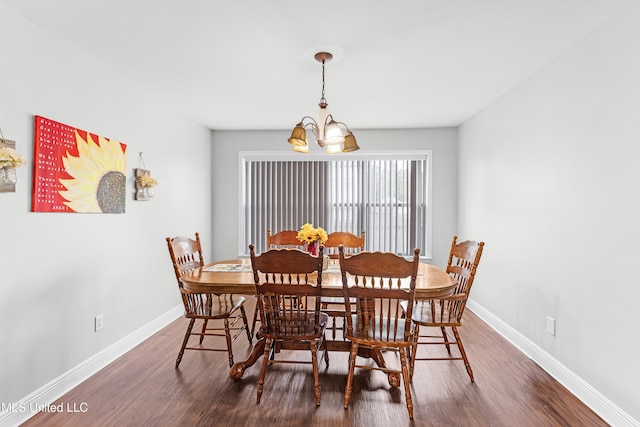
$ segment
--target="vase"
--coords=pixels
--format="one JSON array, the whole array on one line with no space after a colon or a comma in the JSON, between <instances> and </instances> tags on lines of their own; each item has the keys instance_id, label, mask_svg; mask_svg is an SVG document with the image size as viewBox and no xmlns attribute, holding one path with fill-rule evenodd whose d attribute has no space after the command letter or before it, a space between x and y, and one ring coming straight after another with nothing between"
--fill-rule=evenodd
<instances>
[{"instance_id":1,"label":"vase","mask_svg":"<svg viewBox=\"0 0 640 427\"><path fill-rule=\"evenodd\" d=\"M146 187L141 187L136 190L136 200L143 200L141 201L149 200L149 196Z\"/></svg>"},{"instance_id":2,"label":"vase","mask_svg":"<svg viewBox=\"0 0 640 427\"><path fill-rule=\"evenodd\" d=\"M16 169L12 167L5 167L7 166L0 168L0 184L5 185L17 184L17 180Z\"/></svg>"},{"instance_id":3,"label":"vase","mask_svg":"<svg viewBox=\"0 0 640 427\"><path fill-rule=\"evenodd\" d=\"M313 256L317 256L318 254L318 245L317 241L315 242L307 243L305 244L306 248L306 250L309 254Z\"/></svg>"}]
</instances>

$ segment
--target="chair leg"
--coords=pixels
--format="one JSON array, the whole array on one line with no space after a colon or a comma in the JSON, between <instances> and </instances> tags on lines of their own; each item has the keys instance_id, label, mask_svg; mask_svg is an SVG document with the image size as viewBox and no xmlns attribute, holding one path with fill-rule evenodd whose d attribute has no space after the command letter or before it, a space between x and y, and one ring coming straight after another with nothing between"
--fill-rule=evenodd
<instances>
[{"instance_id":1,"label":"chair leg","mask_svg":"<svg viewBox=\"0 0 640 427\"><path fill-rule=\"evenodd\" d=\"M176 361L175 368L178 368L179 365L183 356L188 340L191 334L191 332L195 322L195 318L191 318L190 322L186 331L184 339L180 350Z\"/></svg>"},{"instance_id":2,"label":"chair leg","mask_svg":"<svg viewBox=\"0 0 640 427\"><path fill-rule=\"evenodd\" d=\"M342 320L342 337L343 341L346 341L345 332L346 334L347 326L347 321L346 317L343 317Z\"/></svg>"},{"instance_id":3,"label":"chair leg","mask_svg":"<svg viewBox=\"0 0 640 427\"><path fill-rule=\"evenodd\" d=\"M471 381L474 382L474 378L472 370L464 349L462 342L456 326L452 327L452 328L458 347L459 350L463 359L467 372L470 377Z\"/></svg>"},{"instance_id":4,"label":"chair leg","mask_svg":"<svg viewBox=\"0 0 640 427\"><path fill-rule=\"evenodd\" d=\"M332 339L335 340L336 336L336 318L334 315L332 318Z\"/></svg>"},{"instance_id":5,"label":"chair leg","mask_svg":"<svg viewBox=\"0 0 640 427\"><path fill-rule=\"evenodd\" d=\"M242 317L244 324L244 328L246 332L248 340L250 345L252 344L252 333L249 329L249 325L247 319L246 312L243 304L240 308Z\"/></svg>"},{"instance_id":6,"label":"chair leg","mask_svg":"<svg viewBox=\"0 0 640 427\"><path fill-rule=\"evenodd\" d=\"M206 331L206 329L208 321L209 320L205 319L203 321L200 338L199 339L199 343L202 344Z\"/></svg>"},{"instance_id":7,"label":"chair leg","mask_svg":"<svg viewBox=\"0 0 640 427\"><path fill-rule=\"evenodd\" d=\"M451 354L451 351L450 346L448 342L448 338L447 333L445 327L440 327L441 331L446 348L449 354Z\"/></svg>"},{"instance_id":8,"label":"chair leg","mask_svg":"<svg viewBox=\"0 0 640 427\"><path fill-rule=\"evenodd\" d=\"M317 355L317 340L310 340L310 346L312 361L314 380L314 388L316 400L316 406L319 406L321 397L319 378L319 373Z\"/></svg>"},{"instance_id":9,"label":"chair leg","mask_svg":"<svg viewBox=\"0 0 640 427\"><path fill-rule=\"evenodd\" d=\"M417 356L419 333L420 326L417 323L415 326L414 335L414 339L412 347L412 354L410 358L410 374L411 382L414 373L415 363Z\"/></svg>"},{"instance_id":10,"label":"chair leg","mask_svg":"<svg viewBox=\"0 0 640 427\"><path fill-rule=\"evenodd\" d=\"M260 376L258 383L257 395L257 399L256 403L260 403L261 396L262 396L267 367L269 362L269 354L271 347L272 343L272 339L267 338L265 342L265 346L264 350L263 361Z\"/></svg>"},{"instance_id":11,"label":"chair leg","mask_svg":"<svg viewBox=\"0 0 640 427\"><path fill-rule=\"evenodd\" d=\"M347 409L348 407L352 391L352 386L354 374L357 353L358 351L358 343L352 343L350 352L349 357L349 367L346 387L345 389L344 404L344 408Z\"/></svg>"},{"instance_id":12,"label":"chair leg","mask_svg":"<svg viewBox=\"0 0 640 427\"><path fill-rule=\"evenodd\" d=\"M322 341L322 345L324 349L324 358L326 366L327 369L329 366L329 357L327 343L326 339L323 335Z\"/></svg>"},{"instance_id":13,"label":"chair leg","mask_svg":"<svg viewBox=\"0 0 640 427\"><path fill-rule=\"evenodd\" d=\"M224 320L224 327L228 353L229 359L229 366L232 367L234 363L233 356L232 342L229 325L229 319L225 317Z\"/></svg>"},{"instance_id":14,"label":"chair leg","mask_svg":"<svg viewBox=\"0 0 640 427\"><path fill-rule=\"evenodd\" d=\"M402 368L402 373L403 381L405 388L405 393L406 403L409 414L409 418L413 420L413 405L411 396L409 371L408 366L406 352L411 350L408 348L400 348L400 356Z\"/></svg>"},{"instance_id":15,"label":"chair leg","mask_svg":"<svg viewBox=\"0 0 640 427\"><path fill-rule=\"evenodd\" d=\"M258 317L259 314L258 301L256 301L256 305L254 311L252 323L251 332L251 336L255 336L255 330L256 324Z\"/></svg>"}]
</instances>

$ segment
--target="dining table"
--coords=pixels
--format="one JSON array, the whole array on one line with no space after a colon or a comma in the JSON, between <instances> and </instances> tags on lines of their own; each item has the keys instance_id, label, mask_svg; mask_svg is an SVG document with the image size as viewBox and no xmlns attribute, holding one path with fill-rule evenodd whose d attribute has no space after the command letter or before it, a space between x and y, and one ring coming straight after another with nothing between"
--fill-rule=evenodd
<instances>
[{"instance_id":1,"label":"dining table","mask_svg":"<svg viewBox=\"0 0 640 427\"><path fill-rule=\"evenodd\" d=\"M183 274L180 279L185 289L191 292L219 294L255 295L255 287L254 276L249 258L239 258L212 262ZM456 285L456 280L443 270L433 265L420 262L416 279L415 300L435 299L450 296L453 292ZM329 262L323 270L322 274L321 295L329 297L343 297L342 280L339 264L335 262ZM265 340L257 334L257 342L246 360L234 364L231 369L230 376L235 379L241 379L246 369L256 363L264 353ZM350 351L350 342L343 340L326 340L328 351ZM386 366L383 356L378 352L361 349L359 356L370 357L380 366ZM400 384L400 376L389 372L388 376L389 384L397 388Z\"/></svg>"}]
</instances>

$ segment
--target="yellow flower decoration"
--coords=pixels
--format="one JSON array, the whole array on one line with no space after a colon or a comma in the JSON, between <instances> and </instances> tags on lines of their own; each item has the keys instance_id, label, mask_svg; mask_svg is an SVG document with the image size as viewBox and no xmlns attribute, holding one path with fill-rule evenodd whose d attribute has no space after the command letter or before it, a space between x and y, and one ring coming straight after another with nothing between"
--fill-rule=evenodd
<instances>
[{"instance_id":1,"label":"yellow flower decoration","mask_svg":"<svg viewBox=\"0 0 640 427\"><path fill-rule=\"evenodd\" d=\"M323 244L327 241L328 237L326 232L322 227L315 228L309 223L305 223L298 232L296 236L297 240L303 243L312 243L318 241Z\"/></svg>"},{"instance_id":2,"label":"yellow flower decoration","mask_svg":"<svg viewBox=\"0 0 640 427\"><path fill-rule=\"evenodd\" d=\"M145 175L138 178L139 184L143 187L153 187L157 185L158 183L159 182L150 176Z\"/></svg>"},{"instance_id":3,"label":"yellow flower decoration","mask_svg":"<svg viewBox=\"0 0 640 427\"><path fill-rule=\"evenodd\" d=\"M7 167L12 168L16 168L22 165L26 165L26 162L22 156L14 149L0 144L0 168Z\"/></svg>"}]
</instances>

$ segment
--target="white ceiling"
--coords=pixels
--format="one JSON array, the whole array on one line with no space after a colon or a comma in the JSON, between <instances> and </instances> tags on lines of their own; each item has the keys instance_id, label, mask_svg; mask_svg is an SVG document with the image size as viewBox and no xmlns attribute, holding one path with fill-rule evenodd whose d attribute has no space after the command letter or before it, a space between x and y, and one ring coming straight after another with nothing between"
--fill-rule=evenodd
<instances>
[{"instance_id":1,"label":"white ceiling","mask_svg":"<svg viewBox=\"0 0 640 427\"><path fill-rule=\"evenodd\" d=\"M312 58L317 51L328 50L335 56L326 66L326 97L334 117L355 129L457 126L534 73L637 0L393 0L329 0L325 1L279 0L0 0L47 32L71 44L147 90L162 93L168 102L211 129L290 129L305 115L315 115L321 92L321 65Z\"/></svg>"}]
</instances>

